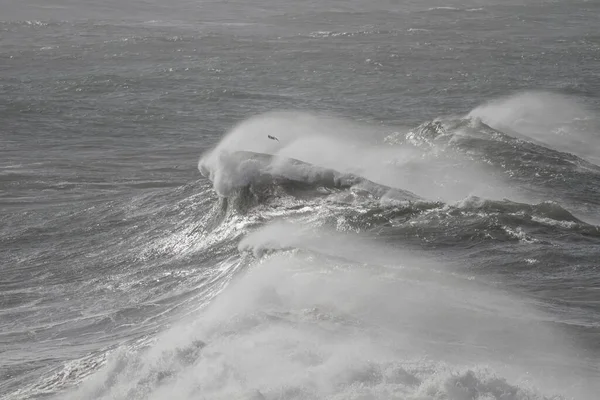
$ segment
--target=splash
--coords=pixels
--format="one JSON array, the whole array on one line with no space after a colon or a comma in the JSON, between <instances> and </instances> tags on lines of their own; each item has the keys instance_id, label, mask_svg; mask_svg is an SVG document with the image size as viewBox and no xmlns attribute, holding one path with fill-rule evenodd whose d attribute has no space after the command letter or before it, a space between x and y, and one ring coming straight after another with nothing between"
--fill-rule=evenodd
<instances>
[{"instance_id":1,"label":"splash","mask_svg":"<svg viewBox=\"0 0 600 400\"><path fill-rule=\"evenodd\" d=\"M600 163L600 119L579 100L563 95L541 92L526 92L498 99L477 107L469 113L469 117L476 118L496 129L532 140L560 151L571 153L594 163Z\"/></svg>"},{"instance_id":2,"label":"splash","mask_svg":"<svg viewBox=\"0 0 600 400\"><path fill-rule=\"evenodd\" d=\"M353 174L394 189L404 190L431 200L456 201L470 195L501 199L511 193L510 189L481 164L473 161L453 149L444 136L440 136L441 140L432 139L427 147L415 145L414 141L384 141L385 137L390 135L389 129L378 129L339 119L302 113L287 112L283 113L269 113L244 121L227 134L216 147L201 158L198 166L202 174L210 178L217 192L222 196L228 196L236 189L247 185L264 173L274 173L285 176L287 172L281 169L281 160L290 158L322 168L328 168L344 174ZM275 156L272 164L257 167L256 163L250 160L241 160L235 155L240 152L251 152ZM407 131L400 134L409 137L414 133ZM268 139L268 135L278 137L278 141Z\"/></svg>"},{"instance_id":3,"label":"splash","mask_svg":"<svg viewBox=\"0 0 600 400\"><path fill-rule=\"evenodd\" d=\"M571 359L562 337L544 325L544 318L523 301L456 274L450 269L401 250L379 246L360 238L283 223L273 223L251 234L240 245L240 250L254 253L258 257L245 274L241 275L203 312L192 321L181 323L164 333L146 350L122 349L114 353L104 368L81 386L72 398L119 399L131 398L166 399L170 398L253 399L356 399L369 398L481 400L563 399L555 393L565 390ZM276 253L264 252L268 247Z\"/></svg>"}]
</instances>

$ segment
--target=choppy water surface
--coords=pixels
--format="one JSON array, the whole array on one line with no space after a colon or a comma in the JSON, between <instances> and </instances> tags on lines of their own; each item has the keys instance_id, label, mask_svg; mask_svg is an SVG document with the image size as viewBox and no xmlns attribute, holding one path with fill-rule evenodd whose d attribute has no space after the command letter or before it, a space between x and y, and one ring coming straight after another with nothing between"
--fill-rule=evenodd
<instances>
[{"instance_id":1,"label":"choppy water surface","mask_svg":"<svg viewBox=\"0 0 600 400\"><path fill-rule=\"evenodd\" d=\"M80 2L56 0L52 3L4 1L0 5L0 257L0 397L11 399L48 398L97 399L595 399L600 388L600 74L600 6L594 1L496 2L269 2L221 3Z\"/></svg>"}]
</instances>

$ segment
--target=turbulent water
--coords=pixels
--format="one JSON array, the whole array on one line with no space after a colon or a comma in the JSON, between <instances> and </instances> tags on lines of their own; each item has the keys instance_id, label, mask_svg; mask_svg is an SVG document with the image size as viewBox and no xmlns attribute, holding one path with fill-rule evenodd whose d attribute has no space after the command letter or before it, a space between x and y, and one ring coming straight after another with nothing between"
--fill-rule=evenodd
<instances>
[{"instance_id":1,"label":"turbulent water","mask_svg":"<svg viewBox=\"0 0 600 400\"><path fill-rule=\"evenodd\" d=\"M34 0L0 0L0 397L6 399L414 399L464 400L597 399L600 385L600 3L592 0L518 2L493 0L436 1L275 1L193 2Z\"/></svg>"}]
</instances>

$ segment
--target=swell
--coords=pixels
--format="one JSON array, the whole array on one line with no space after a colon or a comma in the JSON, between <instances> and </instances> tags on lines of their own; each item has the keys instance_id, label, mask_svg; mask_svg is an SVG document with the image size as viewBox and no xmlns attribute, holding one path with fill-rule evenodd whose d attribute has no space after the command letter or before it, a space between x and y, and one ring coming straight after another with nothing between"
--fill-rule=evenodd
<instances>
[{"instance_id":1,"label":"swell","mask_svg":"<svg viewBox=\"0 0 600 400\"><path fill-rule=\"evenodd\" d=\"M349 214L346 219L347 224L356 230L364 230L385 238L407 242L415 241L422 246L438 248L442 247L456 249L504 243L536 243L550 245L558 241L563 243L583 241L600 244L600 228L580 220L554 202L544 202L533 205L508 201L495 201L469 198L464 201L453 205L438 203L412 203L384 208L376 207L363 212Z\"/></svg>"},{"instance_id":2,"label":"swell","mask_svg":"<svg viewBox=\"0 0 600 400\"><path fill-rule=\"evenodd\" d=\"M427 200L385 187L368 187L356 185L332 185L328 187L319 182L293 181L269 176L262 180L255 181L237 190L229 196L220 198L221 213L219 223L236 214L257 216L263 223L273 218L283 217L311 221L315 208L321 209L320 224L332 228L358 232L367 232L384 240L415 245L419 248L432 248L467 249L476 246L494 246L503 243L524 243L551 246L555 243L587 243L600 245L600 227L584 221L554 201L545 201L533 204L504 200L493 200L470 196L459 202L449 203Z\"/></svg>"},{"instance_id":3,"label":"swell","mask_svg":"<svg viewBox=\"0 0 600 400\"><path fill-rule=\"evenodd\" d=\"M557 201L564 204L580 215L597 222L596 209L600 202L600 166L592 162L594 158L589 159L590 150L572 153L558 150L547 144L510 130L506 132L490 126L474 115L463 118L442 118L424 123L407 133L395 133L385 138L386 142L391 144L412 145L430 150L435 149L454 150L484 168L488 168L489 173L505 181L514 189L513 193L507 193L507 197L513 196L516 200L532 202ZM553 136L552 141L558 140Z\"/></svg>"}]
</instances>

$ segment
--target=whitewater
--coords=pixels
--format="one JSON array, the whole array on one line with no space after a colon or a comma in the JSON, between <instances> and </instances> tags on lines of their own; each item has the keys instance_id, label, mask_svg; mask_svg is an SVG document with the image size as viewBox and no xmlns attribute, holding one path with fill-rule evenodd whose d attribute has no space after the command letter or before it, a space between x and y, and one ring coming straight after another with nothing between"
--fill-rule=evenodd
<instances>
[{"instance_id":1,"label":"whitewater","mask_svg":"<svg viewBox=\"0 0 600 400\"><path fill-rule=\"evenodd\" d=\"M8 399L226 399L593 400L600 391L600 40L595 30L600 8L590 1L547 1L525 5L510 1L338 2L174 2L31 2L0 3L0 264L0 397Z\"/></svg>"}]
</instances>

